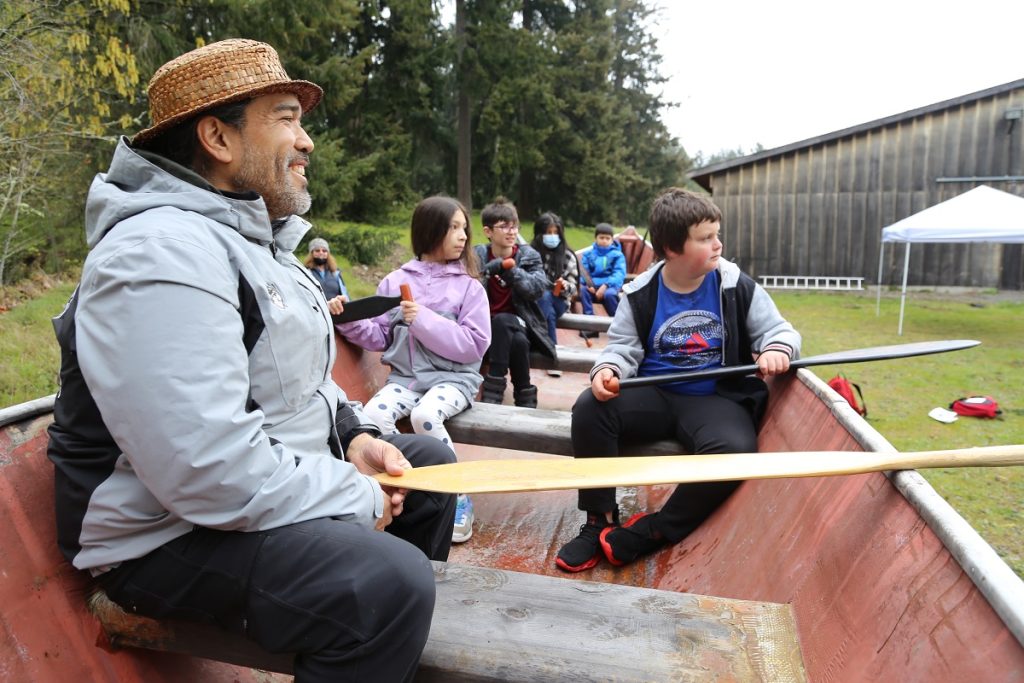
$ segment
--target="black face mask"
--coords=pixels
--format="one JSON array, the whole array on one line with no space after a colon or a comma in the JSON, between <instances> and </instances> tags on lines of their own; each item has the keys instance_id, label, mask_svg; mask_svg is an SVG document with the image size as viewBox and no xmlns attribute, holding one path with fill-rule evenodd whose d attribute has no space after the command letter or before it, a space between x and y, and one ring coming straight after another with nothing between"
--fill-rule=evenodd
<instances>
[{"instance_id":1,"label":"black face mask","mask_svg":"<svg viewBox=\"0 0 1024 683\"><path fill-rule=\"evenodd\" d=\"M327 264L327 259L326 258L314 257L313 259L313 263L318 266L322 266Z\"/></svg>"}]
</instances>

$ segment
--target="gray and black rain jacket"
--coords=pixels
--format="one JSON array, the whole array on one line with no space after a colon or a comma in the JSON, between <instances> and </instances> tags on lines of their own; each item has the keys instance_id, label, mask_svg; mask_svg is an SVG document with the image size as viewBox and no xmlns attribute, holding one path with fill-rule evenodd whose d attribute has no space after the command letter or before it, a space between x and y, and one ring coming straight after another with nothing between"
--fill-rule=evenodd
<instances>
[{"instance_id":1,"label":"gray and black rain jacket","mask_svg":"<svg viewBox=\"0 0 1024 683\"><path fill-rule=\"evenodd\" d=\"M264 530L320 517L339 517L370 527L383 513L380 486L342 459L343 440L372 425L330 377L335 354L332 324L320 286L292 253L310 224L295 216L271 226L261 197L221 193L192 172L160 158L135 152L121 139L108 172L95 178L87 199L86 230L90 250L77 292L54 323L62 349L61 388L56 401L48 455L55 466L58 543L75 567L99 571L143 555L197 527L242 531Z\"/></svg>"}]
</instances>

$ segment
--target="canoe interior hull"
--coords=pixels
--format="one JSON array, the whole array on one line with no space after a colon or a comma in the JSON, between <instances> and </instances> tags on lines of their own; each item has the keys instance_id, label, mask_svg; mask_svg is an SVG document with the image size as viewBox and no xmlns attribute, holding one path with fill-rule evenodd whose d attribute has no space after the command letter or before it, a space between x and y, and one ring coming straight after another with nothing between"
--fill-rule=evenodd
<instances>
[{"instance_id":1,"label":"canoe interior hull","mask_svg":"<svg viewBox=\"0 0 1024 683\"><path fill-rule=\"evenodd\" d=\"M809 681L1024 681L1024 650L920 516L882 473L841 477L746 482L708 522L681 543L629 567L617 569L604 564L576 579L635 585L739 599L790 604L794 612L805 667ZM45 458L47 415L8 424L0 433L0 614L0 679L33 682L69 681L287 681L289 677L176 655L139 651L108 652L103 646L98 623L84 607L90 580L64 563L56 548L53 513L52 467ZM554 565L555 551L576 533L582 520L572 491L475 495L476 521L472 540L452 549L452 562L566 577ZM862 450L870 427L821 388L821 382L806 371L774 383L771 404L759 438L762 450ZM341 344L335 376L352 397L365 401L388 375L378 356ZM581 376L550 377L537 372L543 407L567 409L587 383ZM622 490L623 514L658 506L672 490L668 485ZM500 457L524 453L476 447L459 447L460 458Z\"/></svg>"}]
</instances>

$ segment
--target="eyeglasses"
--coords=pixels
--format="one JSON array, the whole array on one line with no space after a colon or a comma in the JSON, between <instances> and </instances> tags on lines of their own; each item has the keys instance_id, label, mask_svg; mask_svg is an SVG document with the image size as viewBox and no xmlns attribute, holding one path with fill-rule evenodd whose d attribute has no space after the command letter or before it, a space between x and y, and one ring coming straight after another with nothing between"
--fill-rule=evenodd
<instances>
[{"instance_id":1,"label":"eyeglasses","mask_svg":"<svg viewBox=\"0 0 1024 683\"><path fill-rule=\"evenodd\" d=\"M495 225L494 225L492 229L496 229L505 232L511 232L518 231L520 227L518 223L500 223Z\"/></svg>"}]
</instances>

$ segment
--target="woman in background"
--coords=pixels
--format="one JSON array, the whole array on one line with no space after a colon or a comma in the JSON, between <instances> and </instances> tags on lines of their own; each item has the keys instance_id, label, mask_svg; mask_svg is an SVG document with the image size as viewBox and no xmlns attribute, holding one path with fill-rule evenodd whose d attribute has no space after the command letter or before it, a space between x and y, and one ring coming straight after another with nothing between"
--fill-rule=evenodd
<instances>
[{"instance_id":1,"label":"woman in background","mask_svg":"<svg viewBox=\"0 0 1024 683\"><path fill-rule=\"evenodd\" d=\"M339 296L343 297L342 301L346 303L349 299L348 293L337 264L330 252L329 244L322 238L314 238L309 245L309 254L304 263L311 273L320 283L325 295L325 299L329 301Z\"/></svg>"}]
</instances>

